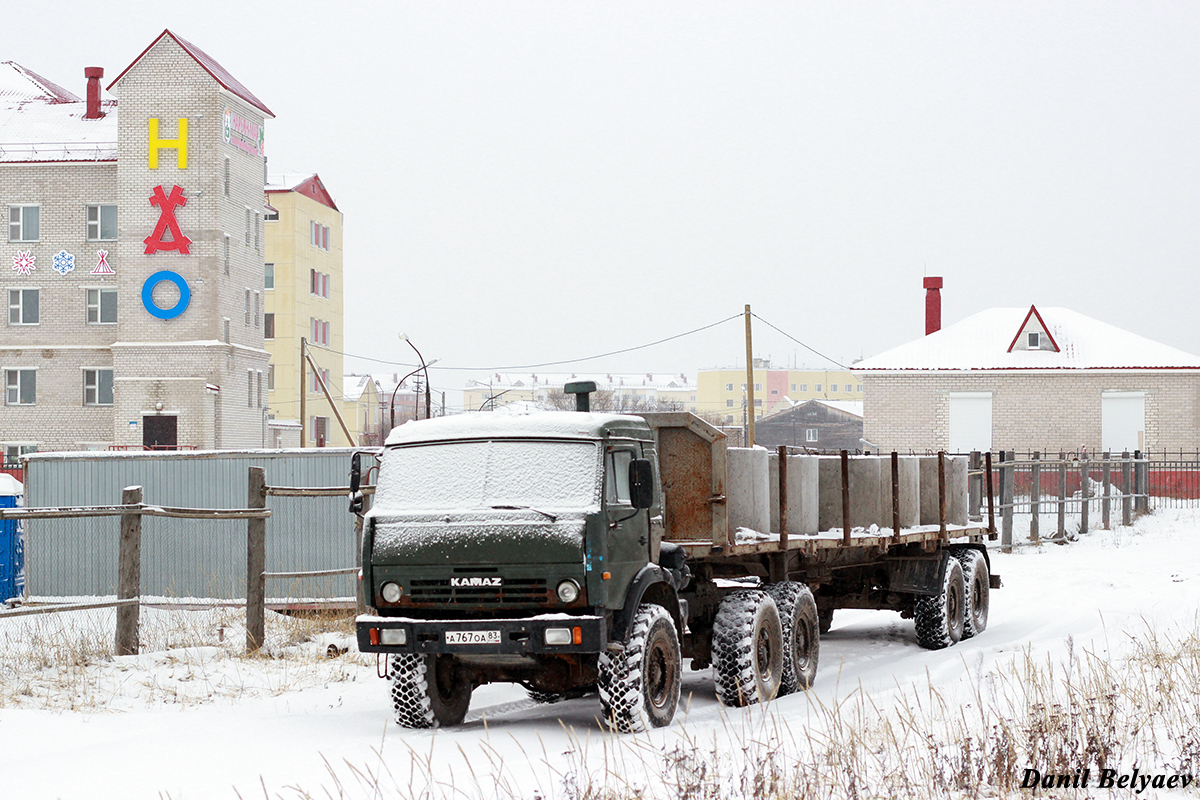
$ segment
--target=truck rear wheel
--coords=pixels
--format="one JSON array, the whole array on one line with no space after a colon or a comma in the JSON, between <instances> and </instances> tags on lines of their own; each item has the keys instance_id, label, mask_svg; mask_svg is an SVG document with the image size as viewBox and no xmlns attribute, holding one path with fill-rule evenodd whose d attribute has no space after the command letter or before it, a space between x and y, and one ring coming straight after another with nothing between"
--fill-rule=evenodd
<instances>
[{"instance_id":1,"label":"truck rear wheel","mask_svg":"<svg viewBox=\"0 0 1200 800\"><path fill-rule=\"evenodd\" d=\"M397 654L390 657L391 697L397 724L407 728L449 727L461 723L467 712L473 687L469 678L463 675L458 662L453 656L437 655Z\"/></svg>"},{"instance_id":2,"label":"truck rear wheel","mask_svg":"<svg viewBox=\"0 0 1200 800\"><path fill-rule=\"evenodd\" d=\"M680 698L682 662L678 637L672 617L662 606L642 603L638 608L623 652L605 652L600 655L598 688L605 719L618 731L628 733L645 731L655 727L663 727L671 723Z\"/></svg>"},{"instance_id":3,"label":"truck rear wheel","mask_svg":"<svg viewBox=\"0 0 1200 800\"><path fill-rule=\"evenodd\" d=\"M962 566L956 557L947 557L942 587L938 594L922 596L917 599L914 616L918 644L927 649L942 649L957 643L962 638L964 623L964 583Z\"/></svg>"},{"instance_id":4,"label":"truck rear wheel","mask_svg":"<svg viewBox=\"0 0 1200 800\"><path fill-rule=\"evenodd\" d=\"M962 638L969 638L983 632L987 627L990 597L990 576L985 556L979 551L972 548L963 548L954 553L963 568L965 588L964 601L964 624Z\"/></svg>"},{"instance_id":5,"label":"truck rear wheel","mask_svg":"<svg viewBox=\"0 0 1200 800\"><path fill-rule=\"evenodd\" d=\"M781 622L783 637L783 659L780 694L784 695L799 691L806 691L814 683L819 654L818 615L816 603L808 586L797 582L788 581L770 585L767 590L777 605Z\"/></svg>"},{"instance_id":6,"label":"truck rear wheel","mask_svg":"<svg viewBox=\"0 0 1200 800\"><path fill-rule=\"evenodd\" d=\"M730 592L720 603L714 622L712 636L717 697L723 705L740 707L770 700L780 694L784 657L784 636L777 605L770 595L760 590Z\"/></svg>"}]
</instances>

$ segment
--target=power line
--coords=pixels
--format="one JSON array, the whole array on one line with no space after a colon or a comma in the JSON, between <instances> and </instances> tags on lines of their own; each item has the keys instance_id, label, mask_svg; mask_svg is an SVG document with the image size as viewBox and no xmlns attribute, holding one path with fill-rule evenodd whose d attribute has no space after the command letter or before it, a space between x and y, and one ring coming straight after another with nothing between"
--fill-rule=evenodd
<instances>
[{"instance_id":1,"label":"power line","mask_svg":"<svg viewBox=\"0 0 1200 800\"><path fill-rule=\"evenodd\" d=\"M805 348L820 357L844 369L850 368L835 359L821 353L810 346L792 336L753 312L750 314L761 322L789 339Z\"/></svg>"},{"instance_id":2,"label":"power line","mask_svg":"<svg viewBox=\"0 0 1200 800\"><path fill-rule=\"evenodd\" d=\"M687 331L644 344L580 358L522 365L480 367L462 367L437 365L436 369L445 370L483 372L499 372L523 370L580 363L649 348L677 339L692 335L739 318L743 315L739 313L715 322ZM412 367L418 365L363 356L336 350L324 346L309 344L310 348L319 349L349 357L392 366Z\"/></svg>"}]
</instances>

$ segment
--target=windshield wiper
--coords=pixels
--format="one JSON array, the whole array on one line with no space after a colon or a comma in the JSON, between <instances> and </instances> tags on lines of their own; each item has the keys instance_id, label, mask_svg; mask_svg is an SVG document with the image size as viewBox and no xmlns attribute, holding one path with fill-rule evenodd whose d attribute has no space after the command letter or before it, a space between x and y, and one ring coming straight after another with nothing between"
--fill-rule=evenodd
<instances>
[{"instance_id":1,"label":"windshield wiper","mask_svg":"<svg viewBox=\"0 0 1200 800\"><path fill-rule=\"evenodd\" d=\"M491 508L501 510L532 510L547 517L552 522L556 522L556 516L549 512L527 505L492 505Z\"/></svg>"}]
</instances>

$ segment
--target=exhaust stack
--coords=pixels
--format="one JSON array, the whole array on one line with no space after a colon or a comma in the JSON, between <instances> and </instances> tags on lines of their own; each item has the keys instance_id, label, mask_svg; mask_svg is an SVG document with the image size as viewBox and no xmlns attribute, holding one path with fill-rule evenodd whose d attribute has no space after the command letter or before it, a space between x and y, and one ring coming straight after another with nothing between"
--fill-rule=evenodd
<instances>
[{"instance_id":1,"label":"exhaust stack","mask_svg":"<svg viewBox=\"0 0 1200 800\"><path fill-rule=\"evenodd\" d=\"M925 277L923 283L926 293L926 336L939 331L941 327L941 303L940 290L943 285L943 277Z\"/></svg>"},{"instance_id":2,"label":"exhaust stack","mask_svg":"<svg viewBox=\"0 0 1200 800\"><path fill-rule=\"evenodd\" d=\"M85 119L98 119L106 116L101 110L101 92L100 81L103 77L105 70L101 67L86 67L84 71L87 79L86 102L86 108Z\"/></svg>"}]
</instances>

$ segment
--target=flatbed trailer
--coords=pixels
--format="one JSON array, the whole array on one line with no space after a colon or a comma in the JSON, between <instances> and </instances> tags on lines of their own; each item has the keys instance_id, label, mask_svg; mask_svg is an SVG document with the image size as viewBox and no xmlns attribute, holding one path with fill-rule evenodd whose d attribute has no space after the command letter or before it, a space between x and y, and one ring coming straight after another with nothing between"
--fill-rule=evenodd
<instances>
[{"instance_id":1,"label":"flatbed trailer","mask_svg":"<svg viewBox=\"0 0 1200 800\"><path fill-rule=\"evenodd\" d=\"M795 533L797 514L814 514L812 485L787 481L788 464L816 468L786 450L776 454L775 531L763 515L767 454L728 448L723 433L691 414L600 415L547 412L520 416L490 414L406 424L392 432L382 455L374 508L364 517L363 588L371 612L357 620L359 648L385 656L396 720L406 727L449 725L462 721L474 686L496 681L518 682L543 702L597 691L604 717L618 730L633 731L670 724L678 702L683 658L695 668L713 667L718 699L739 707L810 687L815 677L821 637L838 608L892 609L916 620L916 642L931 650L947 647L986 628L990 588L998 588L985 543L996 538L990 526L954 520L947 512L956 491L965 497L965 469L950 490L938 458L938 524L888 528L866 518L860 527ZM850 519L848 456L841 457L842 520ZM757 528L736 522L747 497L756 498ZM900 521L897 458L891 458L893 520ZM350 479L355 488L360 471L356 461ZM758 471L741 468L749 457Z\"/></svg>"}]
</instances>

